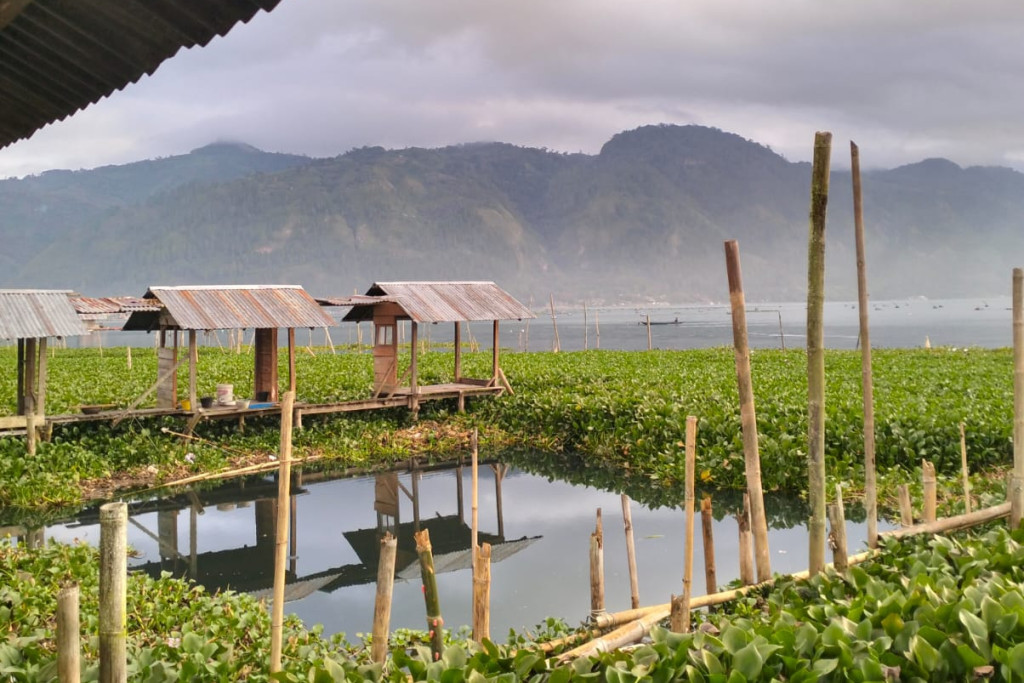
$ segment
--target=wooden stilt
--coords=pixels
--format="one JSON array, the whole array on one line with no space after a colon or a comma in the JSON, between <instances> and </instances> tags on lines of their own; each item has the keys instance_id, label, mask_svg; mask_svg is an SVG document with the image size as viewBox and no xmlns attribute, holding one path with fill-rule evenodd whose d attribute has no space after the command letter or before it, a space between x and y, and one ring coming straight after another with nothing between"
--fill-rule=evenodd
<instances>
[{"instance_id":1,"label":"wooden stilt","mask_svg":"<svg viewBox=\"0 0 1024 683\"><path fill-rule=\"evenodd\" d=\"M933 463L922 460L923 509L922 514L924 523L935 522L937 515L937 484L935 470Z\"/></svg>"},{"instance_id":2,"label":"wooden stilt","mask_svg":"<svg viewBox=\"0 0 1024 683\"><path fill-rule=\"evenodd\" d=\"M444 651L443 636L443 621L430 541L429 530L425 529L414 534L416 548L419 558L428 629L433 660L439 660Z\"/></svg>"},{"instance_id":3,"label":"wooden stilt","mask_svg":"<svg viewBox=\"0 0 1024 683\"><path fill-rule=\"evenodd\" d=\"M64 587L58 592L56 625L58 682L63 683L79 683L81 670L80 660L81 644L79 605L79 587L76 583Z\"/></svg>"},{"instance_id":4,"label":"wooden stilt","mask_svg":"<svg viewBox=\"0 0 1024 683\"><path fill-rule=\"evenodd\" d=\"M710 495L706 495L702 500L701 509L703 548L705 563L706 594L717 592L717 584L713 532L712 500Z\"/></svg>"},{"instance_id":5,"label":"wooden stilt","mask_svg":"<svg viewBox=\"0 0 1024 683\"><path fill-rule=\"evenodd\" d=\"M591 616L592 620L595 616L605 612L604 570L603 565L603 531L601 509L598 507L596 515L596 527L590 538L590 574Z\"/></svg>"},{"instance_id":6,"label":"wooden stilt","mask_svg":"<svg viewBox=\"0 0 1024 683\"><path fill-rule=\"evenodd\" d=\"M385 661L389 646L389 628L393 593L395 565L397 549L397 538L386 532L380 543L380 556L378 568L371 647L371 660L381 663Z\"/></svg>"},{"instance_id":7,"label":"wooden stilt","mask_svg":"<svg viewBox=\"0 0 1024 683\"><path fill-rule=\"evenodd\" d=\"M625 494L621 494L620 499L621 500L626 546L628 567L630 586L631 604L633 608L639 607L639 597L637 567L635 551L635 547L629 496Z\"/></svg>"},{"instance_id":8,"label":"wooden stilt","mask_svg":"<svg viewBox=\"0 0 1024 683\"><path fill-rule=\"evenodd\" d=\"M913 514L911 500L908 485L902 484L897 488L901 520L901 526L908 527L913 525Z\"/></svg>"},{"instance_id":9,"label":"wooden stilt","mask_svg":"<svg viewBox=\"0 0 1024 683\"><path fill-rule=\"evenodd\" d=\"M99 643L99 679L101 683L127 683L126 657L126 604L127 558L126 538L127 504L123 502L105 503L100 509L100 528Z\"/></svg>"},{"instance_id":10,"label":"wooden stilt","mask_svg":"<svg viewBox=\"0 0 1024 683\"><path fill-rule=\"evenodd\" d=\"M292 421L295 392L289 391L284 394L281 412L281 427L279 461L274 575L271 636L271 649L270 670L272 674L281 670L284 600L288 549L289 512L292 442Z\"/></svg>"}]
</instances>

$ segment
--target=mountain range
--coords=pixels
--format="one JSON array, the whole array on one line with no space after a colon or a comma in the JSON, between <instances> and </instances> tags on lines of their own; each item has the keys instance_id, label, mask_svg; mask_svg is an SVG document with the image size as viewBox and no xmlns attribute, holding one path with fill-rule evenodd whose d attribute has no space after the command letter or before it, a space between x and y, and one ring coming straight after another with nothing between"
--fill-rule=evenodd
<instances>
[{"instance_id":1,"label":"mountain range","mask_svg":"<svg viewBox=\"0 0 1024 683\"><path fill-rule=\"evenodd\" d=\"M177 156L80 171L55 171L0 182L0 288L69 288L94 296L140 294L149 285L245 283L301 284L314 295L336 296L364 290L375 280L494 280L522 299L546 300L550 292L561 302L722 301L728 298L722 242L739 240L747 300L802 300L805 291L810 164L790 162L765 146L719 129L696 126L652 125L616 134L595 155L568 154L495 142L426 149L359 148L327 160L264 152L244 144L220 142ZM868 278L873 298L987 296L1010 293L1011 268L1024 262L1024 174L1003 167L961 167L945 159L930 159L897 168L863 172ZM827 296L846 300L857 297L850 172L832 172L826 238ZM834 145L833 158L845 153L845 145Z\"/></svg>"}]
</instances>

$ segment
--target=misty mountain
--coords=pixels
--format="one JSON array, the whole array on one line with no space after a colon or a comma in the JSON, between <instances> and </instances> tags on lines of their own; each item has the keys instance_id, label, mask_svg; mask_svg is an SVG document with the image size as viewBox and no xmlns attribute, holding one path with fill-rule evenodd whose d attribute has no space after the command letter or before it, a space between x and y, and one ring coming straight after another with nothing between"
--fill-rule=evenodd
<instances>
[{"instance_id":1,"label":"misty mountain","mask_svg":"<svg viewBox=\"0 0 1024 683\"><path fill-rule=\"evenodd\" d=\"M748 300L799 299L805 296L810 164L789 162L763 145L708 127L659 125L618 133L596 155L566 154L499 143L481 143L433 149L361 148L329 160L265 153L244 145L220 143L180 156L77 172L55 171L19 180L0 181L0 208L7 219L0 226L0 287L70 287L92 295L137 294L150 284L297 283L316 294L341 295L363 290L374 280L423 279L493 279L521 297L631 301L649 297L678 301L726 299L723 240L739 239ZM1006 168L962 168L947 160L931 159L898 168L863 173L869 280L873 297L994 295L1009 292L1010 271L1024 253L1024 233L1016 227L1024 211L1024 175ZM832 298L855 298L856 284L850 175L839 171L832 173L827 234L827 284Z\"/></svg>"}]
</instances>

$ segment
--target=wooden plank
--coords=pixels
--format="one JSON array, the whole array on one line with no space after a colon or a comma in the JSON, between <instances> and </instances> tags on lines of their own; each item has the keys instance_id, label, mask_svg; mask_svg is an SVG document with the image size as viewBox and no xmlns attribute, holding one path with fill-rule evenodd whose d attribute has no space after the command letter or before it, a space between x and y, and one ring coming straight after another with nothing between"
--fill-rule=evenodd
<instances>
[{"instance_id":1,"label":"wooden plank","mask_svg":"<svg viewBox=\"0 0 1024 683\"><path fill-rule=\"evenodd\" d=\"M15 416L6 416L0 417L0 430L25 429L27 426L27 417L23 415L19 415Z\"/></svg>"}]
</instances>

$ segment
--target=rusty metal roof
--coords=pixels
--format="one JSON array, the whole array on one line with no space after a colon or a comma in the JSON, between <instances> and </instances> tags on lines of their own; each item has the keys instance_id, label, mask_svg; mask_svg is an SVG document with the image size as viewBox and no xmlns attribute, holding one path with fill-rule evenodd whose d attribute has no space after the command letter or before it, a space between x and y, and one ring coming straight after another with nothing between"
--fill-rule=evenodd
<instances>
[{"instance_id":1,"label":"rusty metal roof","mask_svg":"<svg viewBox=\"0 0 1024 683\"><path fill-rule=\"evenodd\" d=\"M157 299L170 319L169 326L185 330L240 329L245 328L319 328L333 326L336 322L298 285L236 285L232 286L199 286L149 287L144 299ZM138 311L131 314L123 329L128 330L156 330L161 315L146 311Z\"/></svg>"},{"instance_id":2,"label":"rusty metal roof","mask_svg":"<svg viewBox=\"0 0 1024 683\"><path fill-rule=\"evenodd\" d=\"M62 119L155 71L163 61L175 55L182 47L205 46L216 36L228 33L238 22L246 23L261 9L271 11L281 0L0 0L0 148L31 135L43 126Z\"/></svg>"},{"instance_id":3,"label":"rusty metal roof","mask_svg":"<svg viewBox=\"0 0 1024 683\"><path fill-rule=\"evenodd\" d=\"M318 300L323 302L337 301L325 305L348 305L354 307L342 320L347 321L364 321L373 319L373 306L379 303L390 302L398 304L407 314L410 319L421 323L506 320L534 318L530 310L493 282L438 281L434 282L376 282L363 297Z\"/></svg>"},{"instance_id":4,"label":"rusty metal roof","mask_svg":"<svg viewBox=\"0 0 1024 683\"><path fill-rule=\"evenodd\" d=\"M88 335L88 331L77 315L69 299L72 292L64 290L0 290L0 339L23 339Z\"/></svg>"},{"instance_id":5,"label":"rusty metal roof","mask_svg":"<svg viewBox=\"0 0 1024 683\"><path fill-rule=\"evenodd\" d=\"M143 298L126 296L97 298L80 296L73 296L70 300L76 312L81 316L104 315L128 313L136 311L159 311L162 307L155 301Z\"/></svg>"}]
</instances>

